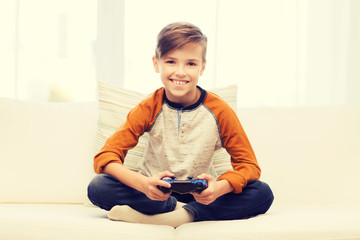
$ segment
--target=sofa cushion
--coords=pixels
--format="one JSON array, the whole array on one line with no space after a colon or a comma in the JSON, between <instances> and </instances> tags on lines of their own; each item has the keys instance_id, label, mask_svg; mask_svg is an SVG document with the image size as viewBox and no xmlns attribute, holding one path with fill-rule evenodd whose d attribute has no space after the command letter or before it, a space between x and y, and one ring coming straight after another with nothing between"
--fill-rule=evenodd
<instances>
[{"instance_id":1,"label":"sofa cushion","mask_svg":"<svg viewBox=\"0 0 360 240\"><path fill-rule=\"evenodd\" d=\"M238 114L249 137L262 169L262 180L268 183L274 192L276 202L287 203L316 203L320 204L331 203L360 203L360 176L359 172L360 166L360 107L352 106L335 106L331 107L267 108L240 108Z\"/></svg>"},{"instance_id":2,"label":"sofa cushion","mask_svg":"<svg viewBox=\"0 0 360 240\"><path fill-rule=\"evenodd\" d=\"M82 203L86 198L86 188L92 176L92 160L94 152L97 116L97 103L52 103L30 102L0 98L0 110L1 114L0 123L0 183L1 189L0 202L31 202L35 203L45 202Z\"/></svg>"},{"instance_id":3,"label":"sofa cushion","mask_svg":"<svg viewBox=\"0 0 360 240\"><path fill-rule=\"evenodd\" d=\"M174 228L169 226L138 224L111 221L106 216L106 212L98 208L88 207L78 204L0 204L0 239L13 240L37 240L41 239L64 240L117 240L121 239L132 240L168 240L175 239Z\"/></svg>"},{"instance_id":4,"label":"sofa cushion","mask_svg":"<svg viewBox=\"0 0 360 240\"><path fill-rule=\"evenodd\" d=\"M251 240L257 239L276 240L323 240L325 239L350 240L360 239L360 205L331 205L323 205L319 204L315 205L310 204L290 205L275 205L264 215L260 215L256 217L248 219L231 221L217 221L190 223L179 226L176 230L177 235L177 239L188 240L234 239Z\"/></svg>"},{"instance_id":5,"label":"sofa cushion","mask_svg":"<svg viewBox=\"0 0 360 240\"><path fill-rule=\"evenodd\" d=\"M254 240L252 239L285 240L291 239L296 240L321 240L326 239L351 240L360 239L360 207L349 205L314 205L310 204L290 205L274 205L267 214L244 220L196 222L182 225L175 229L169 226L129 223L118 221L110 221L106 216L106 212L102 209L69 204L0 204L0 239L15 240L19 239L24 240L52 239L61 240L89 239L94 240L116 240L120 239L135 240L178 240L208 240L231 239Z\"/></svg>"},{"instance_id":6,"label":"sofa cushion","mask_svg":"<svg viewBox=\"0 0 360 240\"><path fill-rule=\"evenodd\" d=\"M148 95L129 90L103 82L98 82L99 112L99 119L97 132L96 151L99 151L103 146L108 137L112 135L121 124L125 122L128 112ZM146 133L139 139L139 142L136 147L127 152L124 165L130 169L136 171L138 170L137 164L143 156L148 137ZM235 111L237 106L237 87L235 85L229 87L210 90L222 97ZM221 149L215 153L214 160L214 166L219 175L231 168L229 154L223 149Z\"/></svg>"}]
</instances>

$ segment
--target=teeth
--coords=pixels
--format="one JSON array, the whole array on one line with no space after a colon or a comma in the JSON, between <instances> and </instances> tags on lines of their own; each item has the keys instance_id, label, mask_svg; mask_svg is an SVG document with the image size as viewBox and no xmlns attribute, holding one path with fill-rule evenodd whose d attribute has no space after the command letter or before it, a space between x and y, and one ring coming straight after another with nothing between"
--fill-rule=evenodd
<instances>
[{"instance_id":1,"label":"teeth","mask_svg":"<svg viewBox=\"0 0 360 240\"><path fill-rule=\"evenodd\" d=\"M181 81L173 80L173 82L177 85L182 85L186 84L186 81Z\"/></svg>"}]
</instances>

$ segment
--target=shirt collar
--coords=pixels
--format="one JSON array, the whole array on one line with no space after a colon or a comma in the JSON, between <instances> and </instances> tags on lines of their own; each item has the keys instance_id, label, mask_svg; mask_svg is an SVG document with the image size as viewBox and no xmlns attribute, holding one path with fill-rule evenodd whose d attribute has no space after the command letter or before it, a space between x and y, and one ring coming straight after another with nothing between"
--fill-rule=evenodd
<instances>
[{"instance_id":1,"label":"shirt collar","mask_svg":"<svg viewBox=\"0 0 360 240\"><path fill-rule=\"evenodd\" d=\"M205 98L206 94L206 90L202 89L201 87L197 86L198 89L200 89L201 93L200 97L197 102L191 105L184 108L181 104L175 103L169 100L166 96L165 90L164 93L164 101L171 107L177 109L187 110L191 110L196 108L201 104L202 104Z\"/></svg>"}]
</instances>

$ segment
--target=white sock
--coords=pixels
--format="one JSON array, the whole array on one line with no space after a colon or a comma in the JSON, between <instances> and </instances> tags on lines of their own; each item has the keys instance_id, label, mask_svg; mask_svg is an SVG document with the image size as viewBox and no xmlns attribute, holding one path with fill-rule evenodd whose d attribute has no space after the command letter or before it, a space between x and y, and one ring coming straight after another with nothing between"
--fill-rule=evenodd
<instances>
[{"instance_id":1,"label":"white sock","mask_svg":"<svg viewBox=\"0 0 360 240\"><path fill-rule=\"evenodd\" d=\"M174 210L174 211L179 209L184 208L182 207L186 205L186 204L182 202L177 201L177 204Z\"/></svg>"},{"instance_id":2,"label":"white sock","mask_svg":"<svg viewBox=\"0 0 360 240\"><path fill-rule=\"evenodd\" d=\"M185 209L181 207L186 204L178 203L174 211L160 214L151 215L147 215L139 212L126 205L119 205L115 206L109 211L108 216L109 219L117 221L122 221L136 223L150 224L163 225L168 225L172 226L176 228L182 224L192 222L194 217Z\"/></svg>"}]
</instances>

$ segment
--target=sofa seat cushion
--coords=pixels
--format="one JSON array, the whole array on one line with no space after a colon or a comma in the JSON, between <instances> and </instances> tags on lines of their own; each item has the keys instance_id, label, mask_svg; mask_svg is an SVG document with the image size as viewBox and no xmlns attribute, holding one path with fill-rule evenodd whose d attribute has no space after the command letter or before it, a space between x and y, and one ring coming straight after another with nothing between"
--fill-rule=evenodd
<instances>
[{"instance_id":1,"label":"sofa seat cushion","mask_svg":"<svg viewBox=\"0 0 360 240\"><path fill-rule=\"evenodd\" d=\"M296 240L324 240L328 239L347 240L360 239L360 205L312 205L308 204L298 205L274 205L267 214L244 220L198 222L185 224L175 229L169 226L149 225L110 221L106 216L106 211L96 208L82 205L62 204L0 204L0 239L11 240L15 239L30 240L47 239L58 240L89 239L94 240L103 239L112 240L125 239L129 240L136 239L157 240L161 239L196 240L238 239L247 240L259 239L276 240L289 239Z\"/></svg>"},{"instance_id":2,"label":"sofa seat cushion","mask_svg":"<svg viewBox=\"0 0 360 240\"><path fill-rule=\"evenodd\" d=\"M351 240L360 239L360 205L355 206L331 205L313 205L309 204L299 205L278 205L274 204L268 213L250 219L231 221L222 221L202 222L185 224L176 229L177 239L186 240L234 239L249 240L259 239L274 240L324 240L331 239L344 240L342 239Z\"/></svg>"},{"instance_id":3,"label":"sofa seat cushion","mask_svg":"<svg viewBox=\"0 0 360 240\"><path fill-rule=\"evenodd\" d=\"M0 239L13 240L37 240L41 239L64 240L78 240L82 239L93 240L114 240L125 239L129 240L136 239L157 240L161 239L165 240L174 239L174 228L169 226L136 224L121 222L110 221L106 216L106 212L98 208L88 207L78 204L0 204Z\"/></svg>"}]
</instances>

